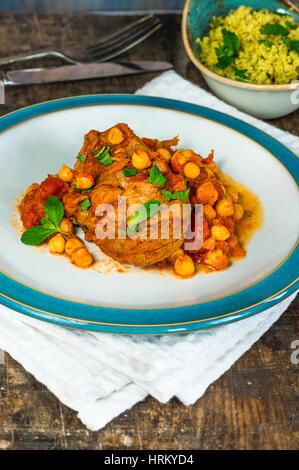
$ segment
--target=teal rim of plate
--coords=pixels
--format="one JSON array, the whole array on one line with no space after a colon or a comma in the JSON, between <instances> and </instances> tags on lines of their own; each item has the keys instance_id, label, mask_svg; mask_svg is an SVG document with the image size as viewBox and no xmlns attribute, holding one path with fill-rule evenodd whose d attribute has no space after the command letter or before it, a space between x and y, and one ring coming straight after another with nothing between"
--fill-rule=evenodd
<instances>
[{"instance_id":1,"label":"teal rim of plate","mask_svg":"<svg viewBox=\"0 0 299 470\"><path fill-rule=\"evenodd\" d=\"M218 326L249 317L275 305L293 294L299 287L298 271L299 261L299 247L297 243L292 252L274 271L256 283L235 293L213 300L190 305L159 308L122 308L91 305L59 298L36 290L21 283L0 272L0 302L10 308L27 315L61 325L83 329L120 334L160 334L181 333ZM299 161L296 155L274 138L255 127L243 121L212 109L176 100L136 95L89 95L61 99L33 105L13 112L0 118L0 133L27 120L50 113L80 107L103 105L135 105L177 111L197 116L223 125L244 135L262 146L281 162L299 186Z\"/></svg>"}]
</instances>

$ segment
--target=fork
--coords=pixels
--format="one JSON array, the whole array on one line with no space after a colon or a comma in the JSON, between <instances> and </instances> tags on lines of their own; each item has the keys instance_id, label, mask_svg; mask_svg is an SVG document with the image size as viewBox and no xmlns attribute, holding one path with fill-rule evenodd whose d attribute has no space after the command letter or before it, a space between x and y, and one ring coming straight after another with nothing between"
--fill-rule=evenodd
<instances>
[{"instance_id":1,"label":"fork","mask_svg":"<svg viewBox=\"0 0 299 470\"><path fill-rule=\"evenodd\" d=\"M59 50L43 50L30 52L26 54L19 54L6 57L0 58L0 66L28 60L53 57L57 57L71 64L79 64L93 62L101 62L109 60L129 50L140 43L161 28L162 24L158 18L151 14L132 23L120 30L98 41L90 43L70 49L66 48Z\"/></svg>"}]
</instances>

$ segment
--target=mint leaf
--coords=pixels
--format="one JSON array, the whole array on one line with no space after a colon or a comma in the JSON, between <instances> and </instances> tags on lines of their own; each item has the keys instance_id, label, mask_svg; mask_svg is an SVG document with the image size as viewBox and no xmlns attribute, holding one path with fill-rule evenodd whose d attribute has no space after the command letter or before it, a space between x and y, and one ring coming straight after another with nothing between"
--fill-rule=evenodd
<instances>
[{"instance_id":1,"label":"mint leaf","mask_svg":"<svg viewBox=\"0 0 299 470\"><path fill-rule=\"evenodd\" d=\"M48 229L56 230L56 228L54 224L47 218L46 217L42 217L40 220L41 224L43 228Z\"/></svg>"},{"instance_id":2,"label":"mint leaf","mask_svg":"<svg viewBox=\"0 0 299 470\"><path fill-rule=\"evenodd\" d=\"M215 49L215 51L218 57L218 61L216 65L219 69L224 69L230 66L238 55L239 51L239 40L238 36L234 33L223 28L222 31L223 39L223 43L220 47Z\"/></svg>"},{"instance_id":3,"label":"mint leaf","mask_svg":"<svg viewBox=\"0 0 299 470\"><path fill-rule=\"evenodd\" d=\"M162 186L166 183L167 179L166 178L160 171L158 167L159 166L153 166L151 169L150 174L150 178L149 176L148 182L152 184L156 187L158 188Z\"/></svg>"},{"instance_id":4,"label":"mint leaf","mask_svg":"<svg viewBox=\"0 0 299 470\"><path fill-rule=\"evenodd\" d=\"M224 41L224 45L227 51L227 55L232 55L236 57L238 55L239 51L239 41L238 36L234 33L230 31L223 28L222 33Z\"/></svg>"},{"instance_id":5,"label":"mint leaf","mask_svg":"<svg viewBox=\"0 0 299 470\"><path fill-rule=\"evenodd\" d=\"M291 40L287 38L282 38L282 40L286 45L288 48L295 51L299 54L299 40Z\"/></svg>"},{"instance_id":6,"label":"mint leaf","mask_svg":"<svg viewBox=\"0 0 299 470\"><path fill-rule=\"evenodd\" d=\"M246 75L247 69L243 69L241 70L236 67L233 65L232 64L232 69L234 70L237 77L247 80L245 79L249 79L248 78Z\"/></svg>"},{"instance_id":7,"label":"mint leaf","mask_svg":"<svg viewBox=\"0 0 299 470\"><path fill-rule=\"evenodd\" d=\"M261 31L262 34L267 34L278 35L287 36L288 34L288 29L283 26L279 24L268 24L264 26Z\"/></svg>"},{"instance_id":8,"label":"mint leaf","mask_svg":"<svg viewBox=\"0 0 299 470\"><path fill-rule=\"evenodd\" d=\"M134 228L129 230L125 232L119 232L123 235L130 236L132 236L138 233L140 230L139 224L137 224Z\"/></svg>"},{"instance_id":9,"label":"mint leaf","mask_svg":"<svg viewBox=\"0 0 299 470\"><path fill-rule=\"evenodd\" d=\"M233 57L231 56L237 57L239 50L239 41L238 36L234 33L223 28L222 31L223 39L223 43L220 47L215 49L216 53L218 56L225 55L229 57Z\"/></svg>"},{"instance_id":10,"label":"mint leaf","mask_svg":"<svg viewBox=\"0 0 299 470\"><path fill-rule=\"evenodd\" d=\"M34 226L24 231L22 235L21 240L24 244L33 246L37 245L41 243L47 238L56 232L56 230L54 229L47 229L43 227L45 226L37 225L39 226Z\"/></svg>"},{"instance_id":11,"label":"mint leaf","mask_svg":"<svg viewBox=\"0 0 299 470\"><path fill-rule=\"evenodd\" d=\"M287 20L286 23L287 27L292 30L298 29L297 28L297 24L295 23L293 23Z\"/></svg>"},{"instance_id":12,"label":"mint leaf","mask_svg":"<svg viewBox=\"0 0 299 470\"><path fill-rule=\"evenodd\" d=\"M56 227L58 227L64 215L64 207L61 201L55 196L50 196L45 202L44 206L44 210L45 212Z\"/></svg>"},{"instance_id":13,"label":"mint leaf","mask_svg":"<svg viewBox=\"0 0 299 470\"><path fill-rule=\"evenodd\" d=\"M122 170L125 177L130 177L134 176L139 172L136 169L132 168L127 168Z\"/></svg>"},{"instance_id":14,"label":"mint leaf","mask_svg":"<svg viewBox=\"0 0 299 470\"><path fill-rule=\"evenodd\" d=\"M77 158L79 160L83 163L85 163L87 156L86 154L80 154L82 155L78 155Z\"/></svg>"},{"instance_id":15,"label":"mint leaf","mask_svg":"<svg viewBox=\"0 0 299 470\"><path fill-rule=\"evenodd\" d=\"M24 244L31 245L37 245L43 242L47 238L51 235L57 232L63 233L65 235L70 235L67 233L62 231L59 226L64 214L64 207L61 201L55 196L51 196L44 202L44 210L50 219L46 217L42 217L40 221L42 225L34 226L24 231L22 235L21 240Z\"/></svg>"},{"instance_id":16,"label":"mint leaf","mask_svg":"<svg viewBox=\"0 0 299 470\"><path fill-rule=\"evenodd\" d=\"M270 46L274 45L275 44L271 41L263 40L258 40L258 42L265 45Z\"/></svg>"},{"instance_id":17,"label":"mint leaf","mask_svg":"<svg viewBox=\"0 0 299 470\"><path fill-rule=\"evenodd\" d=\"M93 150L92 153L97 161L101 163L105 166L108 166L112 164L113 162L112 158L109 152L110 152L110 147L108 146L106 147L101 147L103 148L99 151Z\"/></svg>"},{"instance_id":18,"label":"mint leaf","mask_svg":"<svg viewBox=\"0 0 299 470\"><path fill-rule=\"evenodd\" d=\"M162 188L162 193L164 197L168 202L172 200L176 200L178 199L184 202L188 199L190 191L190 189L189 187L186 191L182 192L176 191L178 192L170 192L172 191L164 190Z\"/></svg>"},{"instance_id":19,"label":"mint leaf","mask_svg":"<svg viewBox=\"0 0 299 470\"><path fill-rule=\"evenodd\" d=\"M82 212L83 211L84 211L88 209L90 206L91 208L91 203L89 199L87 198L83 200L80 205L81 205Z\"/></svg>"},{"instance_id":20,"label":"mint leaf","mask_svg":"<svg viewBox=\"0 0 299 470\"><path fill-rule=\"evenodd\" d=\"M72 188L73 187L77 190L81 191L83 193L90 193L92 190L93 192L93 190L95 186L92 186L92 187L88 189L84 189L78 188L76 184L72 184Z\"/></svg>"},{"instance_id":21,"label":"mint leaf","mask_svg":"<svg viewBox=\"0 0 299 470\"><path fill-rule=\"evenodd\" d=\"M234 63L235 57L234 57L223 56L218 58L218 62L216 63L216 67L221 68L219 69L224 69L231 65L232 65L233 61Z\"/></svg>"},{"instance_id":22,"label":"mint leaf","mask_svg":"<svg viewBox=\"0 0 299 470\"><path fill-rule=\"evenodd\" d=\"M150 200L142 205L140 209L139 209L132 215L128 221L128 226L132 225L136 225L154 215L158 212L161 204L160 201L154 200Z\"/></svg>"}]
</instances>

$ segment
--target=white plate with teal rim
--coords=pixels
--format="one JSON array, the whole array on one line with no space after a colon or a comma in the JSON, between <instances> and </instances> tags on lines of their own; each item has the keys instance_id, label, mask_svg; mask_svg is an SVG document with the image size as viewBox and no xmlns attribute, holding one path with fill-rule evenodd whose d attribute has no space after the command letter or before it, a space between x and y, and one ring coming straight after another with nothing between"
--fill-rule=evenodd
<instances>
[{"instance_id":1,"label":"white plate with teal rim","mask_svg":"<svg viewBox=\"0 0 299 470\"><path fill-rule=\"evenodd\" d=\"M299 229L299 163L297 157L279 142L256 128L242 121L210 109L182 102L158 98L126 95L92 95L58 100L31 106L0 118L0 215L1 233L0 256L0 299L3 304L26 315L62 325L105 332L128 334L150 334L181 333L221 325L248 317L275 305L298 289L299 249L297 245ZM26 246L21 243L14 223L16 199L31 183L42 181L48 173L55 174L64 162L71 166L81 146L83 135L91 129L103 130L119 122L126 122L139 135L163 140L180 134L180 145L206 155L214 147L216 162L223 171L258 195L264 208L264 224L250 242L246 258L233 264L228 270L207 275L199 274L190 279L180 280L169 274L160 274L155 270L129 269L126 273L110 267L106 270L81 270L70 264L65 257L53 256L45 250Z\"/></svg>"}]
</instances>

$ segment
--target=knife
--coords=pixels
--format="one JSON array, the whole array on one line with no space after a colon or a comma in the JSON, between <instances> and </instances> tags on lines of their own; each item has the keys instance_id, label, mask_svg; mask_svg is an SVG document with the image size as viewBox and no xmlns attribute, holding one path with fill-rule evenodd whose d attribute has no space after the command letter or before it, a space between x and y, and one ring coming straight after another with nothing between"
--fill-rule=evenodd
<instances>
[{"instance_id":1,"label":"knife","mask_svg":"<svg viewBox=\"0 0 299 470\"><path fill-rule=\"evenodd\" d=\"M145 73L169 70L174 67L170 63L161 61L132 61L130 62L108 62L73 65L66 65L57 67L14 70L5 72L1 72L0 79L4 85L11 85L15 86L22 85L37 84L69 81L121 76Z\"/></svg>"}]
</instances>

